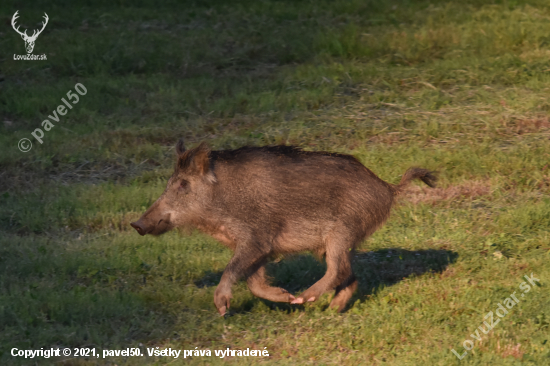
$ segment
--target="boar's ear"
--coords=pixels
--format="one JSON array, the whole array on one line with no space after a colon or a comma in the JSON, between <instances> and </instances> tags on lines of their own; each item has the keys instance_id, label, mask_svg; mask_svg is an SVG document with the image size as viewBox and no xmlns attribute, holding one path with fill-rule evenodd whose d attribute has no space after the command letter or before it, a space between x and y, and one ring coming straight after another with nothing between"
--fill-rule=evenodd
<instances>
[{"instance_id":1,"label":"boar's ear","mask_svg":"<svg viewBox=\"0 0 550 366\"><path fill-rule=\"evenodd\" d=\"M206 143L202 142L199 146L195 148L196 152L193 160L195 166L200 175L206 175L210 170L210 150Z\"/></svg>"},{"instance_id":2,"label":"boar's ear","mask_svg":"<svg viewBox=\"0 0 550 366\"><path fill-rule=\"evenodd\" d=\"M210 169L210 150L206 144L203 141L199 146L193 149L185 151L179 158L178 163L179 168L183 170L188 170L194 173L202 176L204 175L211 174Z\"/></svg>"},{"instance_id":3,"label":"boar's ear","mask_svg":"<svg viewBox=\"0 0 550 366\"><path fill-rule=\"evenodd\" d=\"M186 150L183 138L180 138L176 146L176 152L180 157Z\"/></svg>"}]
</instances>

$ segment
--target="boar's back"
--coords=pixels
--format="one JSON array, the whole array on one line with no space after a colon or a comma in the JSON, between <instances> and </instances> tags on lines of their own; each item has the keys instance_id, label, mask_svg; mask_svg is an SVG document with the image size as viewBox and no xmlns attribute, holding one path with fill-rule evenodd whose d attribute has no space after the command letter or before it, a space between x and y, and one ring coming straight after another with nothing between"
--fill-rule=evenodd
<instances>
[{"instance_id":1,"label":"boar's back","mask_svg":"<svg viewBox=\"0 0 550 366\"><path fill-rule=\"evenodd\" d=\"M239 210L254 211L255 218L259 220L270 220L279 215L300 217L318 220L322 219L333 220L337 217L345 216L362 220L375 216L386 216L393 202L394 190L393 186L383 181L352 156L344 154L304 151L296 147L280 145L282 146L244 147L234 150L212 151L210 156L212 169L217 178L216 201L225 203L226 209L239 216Z\"/></svg>"}]
</instances>

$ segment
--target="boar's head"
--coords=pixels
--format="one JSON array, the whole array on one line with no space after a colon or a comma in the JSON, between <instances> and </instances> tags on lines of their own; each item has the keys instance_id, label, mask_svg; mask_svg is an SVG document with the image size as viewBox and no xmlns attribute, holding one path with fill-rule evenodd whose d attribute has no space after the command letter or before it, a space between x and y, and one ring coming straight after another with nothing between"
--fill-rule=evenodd
<instances>
[{"instance_id":1,"label":"boar's head","mask_svg":"<svg viewBox=\"0 0 550 366\"><path fill-rule=\"evenodd\" d=\"M168 181L165 191L141 217L130 225L137 230L140 235L150 234L155 235L160 235L176 227L189 225L196 221L200 216L204 216L212 196L212 187L216 182L216 178L210 166L210 149L203 143L194 149L186 150L181 138L176 146L178 158L174 173Z\"/></svg>"}]
</instances>

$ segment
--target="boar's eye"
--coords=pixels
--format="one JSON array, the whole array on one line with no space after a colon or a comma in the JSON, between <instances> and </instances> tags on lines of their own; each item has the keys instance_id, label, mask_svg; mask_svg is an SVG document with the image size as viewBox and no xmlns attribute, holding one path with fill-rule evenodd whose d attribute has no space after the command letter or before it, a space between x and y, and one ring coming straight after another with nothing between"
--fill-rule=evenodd
<instances>
[{"instance_id":1,"label":"boar's eye","mask_svg":"<svg viewBox=\"0 0 550 366\"><path fill-rule=\"evenodd\" d=\"M180 182L180 186L179 189L185 191L187 191L189 187L189 182L185 179Z\"/></svg>"}]
</instances>

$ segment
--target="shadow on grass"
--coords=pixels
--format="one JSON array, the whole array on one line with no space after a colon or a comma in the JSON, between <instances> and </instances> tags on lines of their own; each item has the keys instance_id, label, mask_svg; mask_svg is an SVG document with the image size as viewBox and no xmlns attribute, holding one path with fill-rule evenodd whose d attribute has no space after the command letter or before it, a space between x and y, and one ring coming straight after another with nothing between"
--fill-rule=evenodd
<instances>
[{"instance_id":1,"label":"shadow on grass","mask_svg":"<svg viewBox=\"0 0 550 366\"><path fill-rule=\"evenodd\" d=\"M348 304L353 304L356 300L365 301L369 295L374 295L385 287L393 285L408 277L421 275L425 273L441 273L458 258L458 254L452 251L431 249L427 250L410 251L396 248L391 248L374 251L359 252L355 254L352 266L359 283L358 289ZM271 262L267 266L272 285L284 288L293 294L298 294L305 290L323 277L326 271L326 262L320 262L310 255L304 254L291 257L279 262ZM201 278L195 281L195 285L199 287L217 286L223 272L210 272ZM295 309L302 309L305 307L281 303L275 303L262 299L270 308L288 311ZM232 312L241 313L249 311L257 300L252 300L232 308Z\"/></svg>"}]
</instances>

